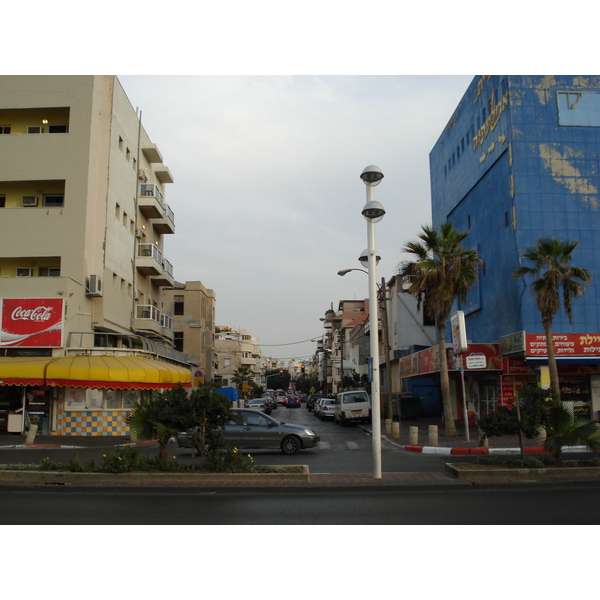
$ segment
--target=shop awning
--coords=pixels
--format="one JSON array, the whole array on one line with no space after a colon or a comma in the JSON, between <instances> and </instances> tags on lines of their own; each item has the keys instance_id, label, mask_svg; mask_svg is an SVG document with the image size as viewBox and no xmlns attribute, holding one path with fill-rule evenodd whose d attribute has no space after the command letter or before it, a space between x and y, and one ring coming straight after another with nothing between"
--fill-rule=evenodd
<instances>
[{"instance_id":1,"label":"shop awning","mask_svg":"<svg viewBox=\"0 0 600 600\"><path fill-rule=\"evenodd\" d=\"M0 385L44 385L46 368L54 358L50 357L0 357Z\"/></svg>"},{"instance_id":2,"label":"shop awning","mask_svg":"<svg viewBox=\"0 0 600 600\"><path fill-rule=\"evenodd\" d=\"M151 359L139 357L111 356L66 356L54 360L47 366L45 381L46 385L55 386L87 388L132 389L167 389L179 384L187 387L191 387L192 375L190 370L179 366Z\"/></svg>"}]
</instances>

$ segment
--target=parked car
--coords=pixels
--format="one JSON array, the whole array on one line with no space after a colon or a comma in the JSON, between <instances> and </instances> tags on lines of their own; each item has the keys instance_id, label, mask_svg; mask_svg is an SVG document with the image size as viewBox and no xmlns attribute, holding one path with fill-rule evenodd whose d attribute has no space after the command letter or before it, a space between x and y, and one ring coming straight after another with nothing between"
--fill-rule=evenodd
<instances>
[{"instance_id":1,"label":"parked car","mask_svg":"<svg viewBox=\"0 0 600 600\"><path fill-rule=\"evenodd\" d=\"M310 394L307 398L306 405L308 412L312 411L314 407L314 402L322 396L318 394Z\"/></svg>"},{"instance_id":2,"label":"parked car","mask_svg":"<svg viewBox=\"0 0 600 600\"><path fill-rule=\"evenodd\" d=\"M321 397L314 402L313 411L314 414L317 418L319 416L320 404L327 398Z\"/></svg>"},{"instance_id":3,"label":"parked car","mask_svg":"<svg viewBox=\"0 0 600 600\"><path fill-rule=\"evenodd\" d=\"M266 414L270 414L272 409L270 404L264 398L255 399L249 400L245 402L245 408L253 409L262 411Z\"/></svg>"},{"instance_id":4,"label":"parked car","mask_svg":"<svg viewBox=\"0 0 600 600\"><path fill-rule=\"evenodd\" d=\"M294 396L287 396L285 404L286 408L299 408L301 407L301 403L298 397Z\"/></svg>"},{"instance_id":5,"label":"parked car","mask_svg":"<svg viewBox=\"0 0 600 600\"><path fill-rule=\"evenodd\" d=\"M297 453L302 449L312 448L318 445L320 438L315 432L310 429L280 422L258 411L250 409L233 409L233 413L238 417L237 421L233 420L225 425L223 429L223 436L228 446L232 448L247 449L280 449L285 454L291 455ZM192 448L192 442L186 431L178 434L177 443L180 448Z\"/></svg>"},{"instance_id":6,"label":"parked car","mask_svg":"<svg viewBox=\"0 0 600 600\"><path fill-rule=\"evenodd\" d=\"M322 420L324 420L327 418L334 419L334 415L335 405L336 399L324 398L322 402L319 405L318 417Z\"/></svg>"},{"instance_id":7,"label":"parked car","mask_svg":"<svg viewBox=\"0 0 600 600\"><path fill-rule=\"evenodd\" d=\"M371 405L369 397L365 390L354 390L337 394L335 402L334 422L341 425L354 422L371 422Z\"/></svg>"},{"instance_id":8,"label":"parked car","mask_svg":"<svg viewBox=\"0 0 600 600\"><path fill-rule=\"evenodd\" d=\"M278 406L278 404L272 394L268 394L266 393L261 396L261 400L264 400L266 404L270 406L272 410L276 409Z\"/></svg>"}]
</instances>

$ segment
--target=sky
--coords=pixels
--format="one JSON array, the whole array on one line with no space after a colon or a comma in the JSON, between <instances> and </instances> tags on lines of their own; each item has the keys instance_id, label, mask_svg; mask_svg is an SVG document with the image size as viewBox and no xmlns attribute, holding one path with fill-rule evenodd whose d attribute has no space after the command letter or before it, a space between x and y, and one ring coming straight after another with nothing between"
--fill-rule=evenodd
<instances>
[{"instance_id":1,"label":"sky","mask_svg":"<svg viewBox=\"0 0 600 600\"><path fill-rule=\"evenodd\" d=\"M152 141L157 144L175 181L166 185L165 199L175 214L176 233L165 238L165 256L174 266L174 278L180 282L199 280L216 294L216 324L246 330L259 340L264 357L309 359L317 347L314 341L322 335L324 312L343 300L368 298L368 276L358 271L339 277L340 269L361 268L358 258L367 245L367 223L360 213L366 201L366 188L359 176L367 165L378 165L385 179L375 189L375 199L383 204L387 214L376 226L376 247L381 258L377 271L378 281L393 276L399 263L407 258L401 248L431 221L429 166L429 153L474 76L346 75L339 76L283 75L200 75L194 76L118 75L120 81L134 109L140 109L142 123Z\"/></svg>"}]
</instances>

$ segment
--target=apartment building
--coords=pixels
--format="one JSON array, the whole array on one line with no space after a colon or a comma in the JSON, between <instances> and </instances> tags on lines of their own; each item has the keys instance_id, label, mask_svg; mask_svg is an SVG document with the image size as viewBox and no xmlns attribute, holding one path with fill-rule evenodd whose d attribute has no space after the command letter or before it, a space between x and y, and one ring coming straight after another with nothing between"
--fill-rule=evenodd
<instances>
[{"instance_id":1,"label":"apartment building","mask_svg":"<svg viewBox=\"0 0 600 600\"><path fill-rule=\"evenodd\" d=\"M184 355L174 349L173 315L162 308L162 288L174 285L173 268L163 251L164 236L175 234L175 217L166 200L166 186L174 180L157 147L150 139L116 76L1 76L0 87L0 429L12 433L24 430L23 411L40 416L42 433L69 435L128 435L125 419L134 401L151 390L191 384L192 373Z\"/></svg>"},{"instance_id":2,"label":"apartment building","mask_svg":"<svg viewBox=\"0 0 600 600\"><path fill-rule=\"evenodd\" d=\"M215 376L216 355L215 350L215 314L216 296L214 291L205 287L200 281L192 281L184 284L176 282L175 287L163 289L163 307L166 313L173 315L174 344L176 349L184 354L188 362L193 365L194 375L194 383L200 383L213 380Z\"/></svg>"},{"instance_id":3,"label":"apartment building","mask_svg":"<svg viewBox=\"0 0 600 600\"><path fill-rule=\"evenodd\" d=\"M241 368L248 368L257 384L261 384L261 350L257 339L244 329L235 329L225 326L217 326L215 337L215 350L217 358L217 368L215 380L225 387L233 385L233 378L236 371Z\"/></svg>"}]
</instances>

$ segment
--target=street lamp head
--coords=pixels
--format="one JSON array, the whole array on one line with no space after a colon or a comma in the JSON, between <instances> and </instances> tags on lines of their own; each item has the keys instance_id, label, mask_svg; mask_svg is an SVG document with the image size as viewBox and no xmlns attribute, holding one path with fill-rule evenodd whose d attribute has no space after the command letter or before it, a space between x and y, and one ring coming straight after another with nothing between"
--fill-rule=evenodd
<instances>
[{"instance_id":1,"label":"street lamp head","mask_svg":"<svg viewBox=\"0 0 600 600\"><path fill-rule=\"evenodd\" d=\"M353 270L351 269L344 269L346 270L341 270L336 273L340 276L344 276L349 272Z\"/></svg>"},{"instance_id":2,"label":"street lamp head","mask_svg":"<svg viewBox=\"0 0 600 600\"><path fill-rule=\"evenodd\" d=\"M384 176L380 168L374 165L368 165L363 171L360 177L367 186L374 187L380 183Z\"/></svg>"},{"instance_id":3,"label":"street lamp head","mask_svg":"<svg viewBox=\"0 0 600 600\"><path fill-rule=\"evenodd\" d=\"M362 214L366 220L371 220L376 223L380 221L383 217L385 213L385 210L381 203L373 200L363 206Z\"/></svg>"},{"instance_id":4,"label":"street lamp head","mask_svg":"<svg viewBox=\"0 0 600 600\"><path fill-rule=\"evenodd\" d=\"M365 249L361 254L358 260L365 268L366 269L368 269L368 260L369 254L368 249ZM377 253L376 255L376 265L378 265L381 259L381 258Z\"/></svg>"}]
</instances>

